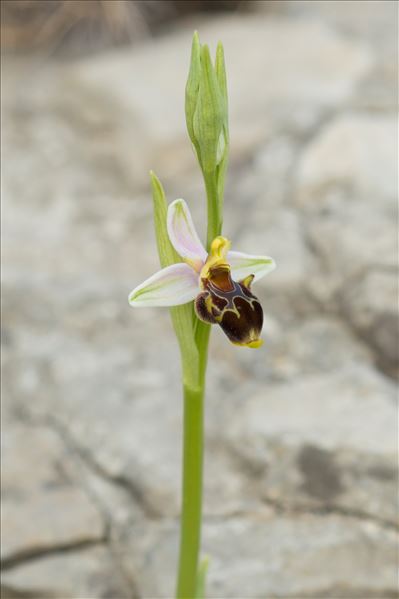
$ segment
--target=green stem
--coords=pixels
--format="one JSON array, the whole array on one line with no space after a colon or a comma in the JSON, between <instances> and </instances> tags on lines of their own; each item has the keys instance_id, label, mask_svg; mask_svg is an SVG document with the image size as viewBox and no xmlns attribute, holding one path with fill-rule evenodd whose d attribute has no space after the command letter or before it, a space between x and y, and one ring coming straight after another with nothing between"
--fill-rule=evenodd
<instances>
[{"instance_id":1,"label":"green stem","mask_svg":"<svg viewBox=\"0 0 399 599\"><path fill-rule=\"evenodd\" d=\"M216 176L214 173L208 174L204 173L204 177L207 197L208 223L207 234L207 249L209 250L212 241L221 233L222 223L222 216L220 206Z\"/></svg>"},{"instance_id":2,"label":"green stem","mask_svg":"<svg viewBox=\"0 0 399 599\"><path fill-rule=\"evenodd\" d=\"M184 387L184 415L183 468L182 510L181 517L180 556L178 574L177 599L194 599L195 595L201 528L202 500L202 474L203 452L203 410L204 390Z\"/></svg>"},{"instance_id":3,"label":"green stem","mask_svg":"<svg viewBox=\"0 0 399 599\"><path fill-rule=\"evenodd\" d=\"M199 377L197 381L187 379L184 388L184 417L183 452L182 507L180 537L180 554L178 572L177 590L176 595L177 599L195 599L201 534L202 504L203 442L204 406L205 377L210 326L200 322L196 332L196 339L199 352Z\"/></svg>"},{"instance_id":4,"label":"green stem","mask_svg":"<svg viewBox=\"0 0 399 599\"><path fill-rule=\"evenodd\" d=\"M211 326L196 319L194 330L194 339L197 350L198 368L192 368L182 353L184 392L183 470L182 489L182 506L180 536L180 547L176 599L197 599L196 592L203 585L198 585L198 566L201 536L202 504L203 455L204 439L203 431L204 423L204 403L205 381L210 331ZM208 216L207 245L208 250L213 239L221 234L222 220L222 201L223 187L218 188L216 173L204 174L207 199ZM195 379L193 373L197 373Z\"/></svg>"}]
</instances>

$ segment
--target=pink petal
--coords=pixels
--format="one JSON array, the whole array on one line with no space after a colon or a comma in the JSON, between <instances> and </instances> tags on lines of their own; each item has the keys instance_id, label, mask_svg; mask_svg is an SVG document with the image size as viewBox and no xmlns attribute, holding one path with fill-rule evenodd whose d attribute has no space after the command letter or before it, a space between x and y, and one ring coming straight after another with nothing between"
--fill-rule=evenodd
<instances>
[{"instance_id":1,"label":"pink petal","mask_svg":"<svg viewBox=\"0 0 399 599\"><path fill-rule=\"evenodd\" d=\"M182 258L197 263L199 262L204 263L207 257L207 253L202 244L195 229L189 209L185 201L180 198L171 203L168 209L167 222L168 233L171 243Z\"/></svg>"}]
</instances>

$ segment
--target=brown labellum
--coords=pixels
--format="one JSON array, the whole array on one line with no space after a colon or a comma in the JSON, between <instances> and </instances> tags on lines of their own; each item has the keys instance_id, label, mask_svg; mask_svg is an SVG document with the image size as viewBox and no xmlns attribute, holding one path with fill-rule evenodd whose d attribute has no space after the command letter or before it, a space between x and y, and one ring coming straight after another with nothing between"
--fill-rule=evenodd
<instances>
[{"instance_id":1,"label":"brown labellum","mask_svg":"<svg viewBox=\"0 0 399 599\"><path fill-rule=\"evenodd\" d=\"M195 310L199 319L210 324L219 324L232 343L252 347L259 347L262 343L260 338L263 322L263 310L257 298L251 293L250 286L254 277L253 274L239 282L233 281L230 274L230 269L225 267L218 267L211 270L207 278L202 279L203 292L198 295L195 301Z\"/></svg>"}]
</instances>

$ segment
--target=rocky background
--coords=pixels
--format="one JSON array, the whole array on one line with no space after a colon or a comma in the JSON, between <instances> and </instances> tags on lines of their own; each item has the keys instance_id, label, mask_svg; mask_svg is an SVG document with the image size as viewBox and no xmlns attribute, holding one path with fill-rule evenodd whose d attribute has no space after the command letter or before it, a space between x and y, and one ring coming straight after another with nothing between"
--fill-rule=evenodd
<instances>
[{"instance_id":1,"label":"rocky background","mask_svg":"<svg viewBox=\"0 0 399 599\"><path fill-rule=\"evenodd\" d=\"M218 38L224 42L229 78L231 134L231 158L225 202L225 233L241 251L272 254L279 268L255 288L265 307L264 347L256 352L232 347L216 327L212 336L208 379L203 549L210 557L208 599L380 599L397 597L397 426L396 421L397 341L396 206L397 182L396 131L396 48L397 6L395 2L256 2L241 12L187 15L137 42L74 57L50 51L3 54L3 427L2 598L151 599L172 598L177 555L182 415L178 352L166 309L134 311L127 304L128 291L158 268L148 172L151 167L164 183L169 199L185 197L200 231L204 231L204 190L185 130L183 101L192 33L195 27L214 50Z\"/></svg>"}]
</instances>

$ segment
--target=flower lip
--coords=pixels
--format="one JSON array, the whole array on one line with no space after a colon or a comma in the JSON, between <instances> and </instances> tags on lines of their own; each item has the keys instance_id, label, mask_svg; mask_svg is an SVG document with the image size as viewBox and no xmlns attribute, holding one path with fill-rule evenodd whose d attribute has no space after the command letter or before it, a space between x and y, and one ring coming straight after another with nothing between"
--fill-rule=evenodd
<instances>
[{"instance_id":1,"label":"flower lip","mask_svg":"<svg viewBox=\"0 0 399 599\"><path fill-rule=\"evenodd\" d=\"M232 280L229 272L224 271L214 278L212 272L210 278L202 281L202 291L195 299L195 310L199 319L212 324L219 324L222 329L231 342L237 345L255 348L263 345L260 338L263 322L263 311L260 303L243 281L239 282ZM251 282L251 277L247 277L247 281Z\"/></svg>"}]
</instances>

